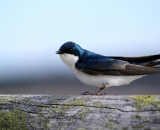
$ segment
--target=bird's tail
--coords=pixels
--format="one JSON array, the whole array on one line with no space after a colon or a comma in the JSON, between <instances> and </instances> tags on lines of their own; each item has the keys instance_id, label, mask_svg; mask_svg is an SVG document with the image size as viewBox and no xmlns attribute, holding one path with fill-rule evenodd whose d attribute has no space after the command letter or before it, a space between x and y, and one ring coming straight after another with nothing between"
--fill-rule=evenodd
<instances>
[{"instance_id":1,"label":"bird's tail","mask_svg":"<svg viewBox=\"0 0 160 130\"><path fill-rule=\"evenodd\" d=\"M132 64L145 66L148 67L152 68L155 73L156 73L160 72L160 54L156 54L158 55L143 56L139 57L113 57L114 59L123 60L128 62Z\"/></svg>"},{"instance_id":2,"label":"bird's tail","mask_svg":"<svg viewBox=\"0 0 160 130\"><path fill-rule=\"evenodd\" d=\"M145 66L152 67L160 67L160 54L156 55L154 55L143 57L146 61L146 62Z\"/></svg>"},{"instance_id":3,"label":"bird's tail","mask_svg":"<svg viewBox=\"0 0 160 130\"><path fill-rule=\"evenodd\" d=\"M153 67L160 67L160 61L153 61L155 62L150 62L147 64L146 65L146 66Z\"/></svg>"}]
</instances>

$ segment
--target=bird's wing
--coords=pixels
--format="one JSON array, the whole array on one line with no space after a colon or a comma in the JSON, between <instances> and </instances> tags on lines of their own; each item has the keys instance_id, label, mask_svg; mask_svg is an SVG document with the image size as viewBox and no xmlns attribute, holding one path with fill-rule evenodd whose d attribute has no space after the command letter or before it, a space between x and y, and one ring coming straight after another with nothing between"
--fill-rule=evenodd
<instances>
[{"instance_id":1,"label":"bird's wing","mask_svg":"<svg viewBox=\"0 0 160 130\"><path fill-rule=\"evenodd\" d=\"M160 68L156 68L152 67L144 66L139 65L131 64L129 62L121 60L118 60L113 58L97 56L91 56L87 57L82 59L83 60L78 60L75 66L75 67L81 71L82 71L87 74L92 75L125 75L144 75L149 74L156 73L160 72Z\"/></svg>"},{"instance_id":2,"label":"bird's wing","mask_svg":"<svg viewBox=\"0 0 160 130\"><path fill-rule=\"evenodd\" d=\"M137 57L111 57L118 60L122 60L126 61L130 63L137 64L142 64L146 66L154 66L160 64L160 62L156 60L160 60L160 54L156 55L145 56Z\"/></svg>"}]
</instances>

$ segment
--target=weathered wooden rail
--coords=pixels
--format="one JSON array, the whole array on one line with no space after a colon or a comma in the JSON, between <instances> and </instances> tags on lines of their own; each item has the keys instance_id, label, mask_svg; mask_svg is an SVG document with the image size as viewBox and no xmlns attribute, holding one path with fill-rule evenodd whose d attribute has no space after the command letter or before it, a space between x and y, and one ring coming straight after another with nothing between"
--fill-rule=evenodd
<instances>
[{"instance_id":1,"label":"weathered wooden rail","mask_svg":"<svg viewBox=\"0 0 160 130\"><path fill-rule=\"evenodd\" d=\"M0 95L0 129L3 130L106 130L110 129L119 130L160 130L160 96L152 96L148 95L140 96L75 96L53 95Z\"/></svg>"}]
</instances>

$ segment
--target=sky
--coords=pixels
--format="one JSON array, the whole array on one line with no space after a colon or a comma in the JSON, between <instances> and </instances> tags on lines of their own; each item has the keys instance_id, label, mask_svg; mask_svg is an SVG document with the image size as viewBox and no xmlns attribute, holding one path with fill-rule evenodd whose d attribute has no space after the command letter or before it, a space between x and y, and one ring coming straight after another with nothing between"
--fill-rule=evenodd
<instances>
[{"instance_id":1,"label":"sky","mask_svg":"<svg viewBox=\"0 0 160 130\"><path fill-rule=\"evenodd\" d=\"M62 44L68 41L72 41L78 44L83 48L107 56L138 56L159 54L160 42L160 19L159 15L160 9L160 0L136 0L132 1L124 0L103 0L99 1L95 0L66 0L64 1L60 0L56 1L52 0L29 0L25 1L17 0L7 0L3 1L1 0L0 3L1 6L0 11L0 66L0 81L23 78L46 77L59 75L70 72L68 68L63 64L56 52Z\"/></svg>"}]
</instances>

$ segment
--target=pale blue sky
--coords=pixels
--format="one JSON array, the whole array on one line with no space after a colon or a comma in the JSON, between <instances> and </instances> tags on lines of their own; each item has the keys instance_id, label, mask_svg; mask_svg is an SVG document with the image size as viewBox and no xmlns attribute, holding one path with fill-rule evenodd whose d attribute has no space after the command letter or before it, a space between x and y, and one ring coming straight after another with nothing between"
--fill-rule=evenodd
<instances>
[{"instance_id":1,"label":"pale blue sky","mask_svg":"<svg viewBox=\"0 0 160 130\"><path fill-rule=\"evenodd\" d=\"M67 67L64 66L59 57L55 53L64 42L69 41L73 41L75 42L84 48L105 55L113 55L130 56L147 55L160 53L160 0L136 0L132 1L124 0L80 0L31 0L24 1L20 0L7 0L3 1L1 0L0 3L1 6L0 11L0 62L1 60L0 69L0 80L2 80L9 77L24 76L49 75L47 72L53 75L57 68L67 70Z\"/></svg>"}]
</instances>

